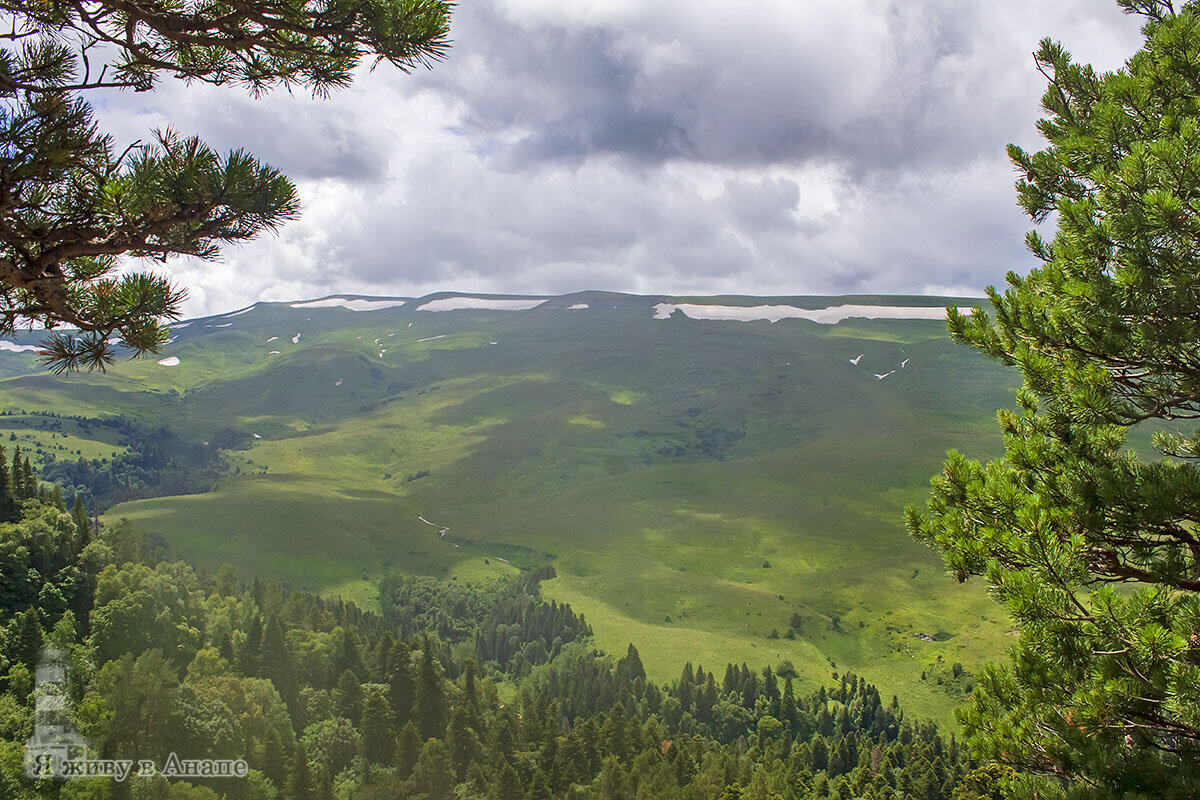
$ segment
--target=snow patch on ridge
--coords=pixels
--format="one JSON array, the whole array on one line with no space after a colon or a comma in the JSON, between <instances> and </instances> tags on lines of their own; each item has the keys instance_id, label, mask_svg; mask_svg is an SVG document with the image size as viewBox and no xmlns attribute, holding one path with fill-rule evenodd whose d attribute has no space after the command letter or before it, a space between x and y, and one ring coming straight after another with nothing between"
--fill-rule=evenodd
<instances>
[{"instance_id":1,"label":"snow patch on ridge","mask_svg":"<svg viewBox=\"0 0 1200 800\"><path fill-rule=\"evenodd\" d=\"M318 300L290 303L290 308L326 308L339 307L354 311L373 311L406 305L407 300L373 300L338 298L334 297Z\"/></svg>"},{"instance_id":2,"label":"snow patch on ridge","mask_svg":"<svg viewBox=\"0 0 1200 800\"><path fill-rule=\"evenodd\" d=\"M515 311L531 309L544 303L549 298L529 299L496 299L465 297L455 297L443 298L430 301L418 307L418 311L485 310L508 310Z\"/></svg>"},{"instance_id":3,"label":"snow patch on ridge","mask_svg":"<svg viewBox=\"0 0 1200 800\"><path fill-rule=\"evenodd\" d=\"M918 307L859 305L843 305L817 309L804 309L789 305L733 306L659 303L653 306L654 319L668 319L677 309L690 318L700 320L748 321L767 320L773 323L782 319L804 319L823 324L835 324L850 318L889 319L945 320L945 307ZM960 307L960 312L968 313L972 310L968 307Z\"/></svg>"}]
</instances>

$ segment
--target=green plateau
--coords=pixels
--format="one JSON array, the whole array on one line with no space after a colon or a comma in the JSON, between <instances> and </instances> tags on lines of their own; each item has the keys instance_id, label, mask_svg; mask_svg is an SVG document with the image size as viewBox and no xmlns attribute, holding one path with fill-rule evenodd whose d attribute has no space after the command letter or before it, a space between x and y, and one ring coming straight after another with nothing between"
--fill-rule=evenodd
<instances>
[{"instance_id":1,"label":"green plateau","mask_svg":"<svg viewBox=\"0 0 1200 800\"><path fill-rule=\"evenodd\" d=\"M978 305L978 299L914 297L654 297L588 291L545 299L440 293L419 299L342 296L303 303L259 303L244 311L182 322L164 351L151 359L119 362L105 374L51 375L39 369L31 352L0 352L0 437L45 464L112 459L129 450L128 434L94 421L118 416L139 430L159 430L195 451L219 447L219 471L204 492L143 497L107 508L105 521L127 518L178 556L210 568L232 563L243 574L376 606L378 581L391 573L479 583L521 569L552 565L557 575L541 591L585 615L601 648L618 655L634 642L652 678L675 678L686 661L711 668L743 660L755 668L789 661L813 687L841 670L862 675L921 715L947 721L968 687L952 664L972 670L1004 653L1012 626L978 583L959 584L945 575L939 557L908 537L900 513L906 503L921 503L948 447L985 458L1002 453L994 411L1010 404L1020 376L951 343L940 320L851 318L832 324L800 319L737 321L654 313L658 303L820 309L844 304L929 307ZM479 306L498 299L511 308L418 309L467 297ZM36 344L36 331L16 341Z\"/></svg>"}]
</instances>

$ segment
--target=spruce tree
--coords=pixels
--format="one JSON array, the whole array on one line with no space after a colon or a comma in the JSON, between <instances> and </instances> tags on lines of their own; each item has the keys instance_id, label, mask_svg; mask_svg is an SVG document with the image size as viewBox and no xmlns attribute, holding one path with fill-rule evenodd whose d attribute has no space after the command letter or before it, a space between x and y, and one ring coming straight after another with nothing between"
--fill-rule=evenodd
<instances>
[{"instance_id":1,"label":"spruce tree","mask_svg":"<svg viewBox=\"0 0 1200 800\"><path fill-rule=\"evenodd\" d=\"M499 772L493 792L489 796L489 800L524 800L525 796L519 775L512 765L506 763Z\"/></svg>"},{"instance_id":2,"label":"spruce tree","mask_svg":"<svg viewBox=\"0 0 1200 800\"><path fill-rule=\"evenodd\" d=\"M781 702L781 721L794 724L797 718L797 707L795 698L792 678L790 676L785 679L783 692Z\"/></svg>"},{"instance_id":3,"label":"spruce tree","mask_svg":"<svg viewBox=\"0 0 1200 800\"><path fill-rule=\"evenodd\" d=\"M528 800L551 800L552 795L548 779L544 771L539 767L535 765L533 771L529 784L529 788L527 794Z\"/></svg>"},{"instance_id":4,"label":"spruce tree","mask_svg":"<svg viewBox=\"0 0 1200 800\"><path fill-rule=\"evenodd\" d=\"M363 737L363 755L370 763L382 765L389 764L395 754L395 734L393 714L384 694L383 687L377 684L370 684L363 700L360 729Z\"/></svg>"},{"instance_id":5,"label":"spruce tree","mask_svg":"<svg viewBox=\"0 0 1200 800\"><path fill-rule=\"evenodd\" d=\"M1030 232L1027 247L1040 264L1025 277L1010 273L1005 293L988 290L994 314L947 312L953 338L1022 371L1016 411L1000 413L1006 455L985 465L951 451L924 513L908 509L911 533L942 551L948 567L961 581L981 574L1016 622L1020 635L1010 664L986 668L963 718L975 748L987 757L1054 778L1084 796L1106 797L1131 792L1162 798L1200 797L1200 437L1194 421L1200 417L1200 103L1200 6L1152 0L1119 0L1124 10L1144 16L1144 45L1119 71L1103 74L1076 62L1060 44L1044 39L1036 54L1037 66L1051 81L1042 102L1047 116L1037 125L1048 146L1035 154L1010 145L1020 205L1035 223L1054 218L1058 226L1052 241ZM1153 433L1153 447L1130 445Z\"/></svg>"},{"instance_id":6,"label":"spruce tree","mask_svg":"<svg viewBox=\"0 0 1200 800\"><path fill-rule=\"evenodd\" d=\"M31 499L39 496L39 491L40 485L33 467L29 456L27 455L24 460L22 468L23 494L25 498Z\"/></svg>"},{"instance_id":7,"label":"spruce tree","mask_svg":"<svg viewBox=\"0 0 1200 800\"><path fill-rule=\"evenodd\" d=\"M694 676L691 663L689 662L684 665L680 678L677 683L675 692L677 697L685 712L690 711L693 701L693 692Z\"/></svg>"},{"instance_id":8,"label":"spruce tree","mask_svg":"<svg viewBox=\"0 0 1200 800\"><path fill-rule=\"evenodd\" d=\"M260 610L265 610L265 588L260 579L256 576L251 585L249 591L251 597Z\"/></svg>"},{"instance_id":9,"label":"spruce tree","mask_svg":"<svg viewBox=\"0 0 1200 800\"><path fill-rule=\"evenodd\" d=\"M36 608L31 607L14 615L7 626L4 637L5 657L12 664L21 663L32 666L36 664L43 644L44 636Z\"/></svg>"},{"instance_id":10,"label":"spruce tree","mask_svg":"<svg viewBox=\"0 0 1200 800\"><path fill-rule=\"evenodd\" d=\"M740 677L735 667L732 663L727 663L726 669L722 685L722 690L723 694L728 695L740 691Z\"/></svg>"},{"instance_id":11,"label":"spruce tree","mask_svg":"<svg viewBox=\"0 0 1200 800\"><path fill-rule=\"evenodd\" d=\"M276 727L269 727L267 731L263 747L262 770L271 781L277 789L286 789L287 765L282 740Z\"/></svg>"},{"instance_id":12,"label":"spruce tree","mask_svg":"<svg viewBox=\"0 0 1200 800\"><path fill-rule=\"evenodd\" d=\"M415 725L410 721L401 727L396 740L396 750L394 760L398 776L402 779L407 779L411 774L418 760L421 749L421 741L419 733Z\"/></svg>"},{"instance_id":13,"label":"spruce tree","mask_svg":"<svg viewBox=\"0 0 1200 800\"><path fill-rule=\"evenodd\" d=\"M80 549L87 544L91 537L91 528L87 510L81 495L76 493L71 510L71 516L76 528L76 546ZM3 455L0 451L0 468L3 468ZM0 499L0 507L4 501Z\"/></svg>"},{"instance_id":14,"label":"spruce tree","mask_svg":"<svg viewBox=\"0 0 1200 800\"><path fill-rule=\"evenodd\" d=\"M413 703L413 718L423 739L438 738L442 736L446 726L448 713L448 700L440 668L433 650L433 641L427 636L423 641Z\"/></svg>"},{"instance_id":15,"label":"spruce tree","mask_svg":"<svg viewBox=\"0 0 1200 800\"><path fill-rule=\"evenodd\" d=\"M10 475L10 471L5 458L4 450L0 446L0 523L17 521L20 517L20 512Z\"/></svg>"},{"instance_id":16,"label":"spruce tree","mask_svg":"<svg viewBox=\"0 0 1200 800\"><path fill-rule=\"evenodd\" d=\"M290 650L288 649L284 626L277 614L272 613L267 618L263 630L259 671L263 677L270 679L283 699L290 705L294 703L296 691L296 683Z\"/></svg>"},{"instance_id":17,"label":"spruce tree","mask_svg":"<svg viewBox=\"0 0 1200 800\"><path fill-rule=\"evenodd\" d=\"M313 787L306 752L303 744L298 742L294 750L283 796L287 800L311 800Z\"/></svg>"},{"instance_id":18,"label":"spruce tree","mask_svg":"<svg viewBox=\"0 0 1200 800\"><path fill-rule=\"evenodd\" d=\"M477 761L483 756L483 748L478 735L472 726L472 713L468 707L460 704L453 711L446 734L446 743L450 753L451 761L455 773L461 778L466 775L468 769L472 763Z\"/></svg>"},{"instance_id":19,"label":"spruce tree","mask_svg":"<svg viewBox=\"0 0 1200 800\"><path fill-rule=\"evenodd\" d=\"M410 719L416 692L411 663L411 657L407 648L400 642L391 661L391 671L387 681L388 687L388 699L390 704L397 716L397 724L402 725Z\"/></svg>"},{"instance_id":20,"label":"spruce tree","mask_svg":"<svg viewBox=\"0 0 1200 800\"><path fill-rule=\"evenodd\" d=\"M472 659L467 659L464 665L463 672L461 679L464 695L473 713L478 713L480 709L480 703L478 691L477 672L476 662Z\"/></svg>"},{"instance_id":21,"label":"spruce tree","mask_svg":"<svg viewBox=\"0 0 1200 800\"><path fill-rule=\"evenodd\" d=\"M356 674L350 670L346 670L341 675L333 692L334 710L337 716L350 720L354 725L358 724L362 713L364 697L362 687Z\"/></svg>"},{"instance_id":22,"label":"spruce tree","mask_svg":"<svg viewBox=\"0 0 1200 800\"><path fill-rule=\"evenodd\" d=\"M10 472L10 482L12 495L18 500L26 499L24 473L23 463L21 457L21 453L19 445L15 445Z\"/></svg>"},{"instance_id":23,"label":"spruce tree","mask_svg":"<svg viewBox=\"0 0 1200 800\"><path fill-rule=\"evenodd\" d=\"M414 793L428 800L451 800L453 794L454 778L447 749L444 743L439 739L431 739L423 746L409 781Z\"/></svg>"},{"instance_id":24,"label":"spruce tree","mask_svg":"<svg viewBox=\"0 0 1200 800\"><path fill-rule=\"evenodd\" d=\"M264 632L261 618L257 612L252 612L246 627L246 637L239 651L239 666L242 674L249 677L260 675L260 661L262 653L262 645Z\"/></svg>"},{"instance_id":25,"label":"spruce tree","mask_svg":"<svg viewBox=\"0 0 1200 800\"><path fill-rule=\"evenodd\" d=\"M811 760L813 771L819 771L829 768L829 753L826 739L822 734L818 733L813 738L811 742Z\"/></svg>"}]
</instances>

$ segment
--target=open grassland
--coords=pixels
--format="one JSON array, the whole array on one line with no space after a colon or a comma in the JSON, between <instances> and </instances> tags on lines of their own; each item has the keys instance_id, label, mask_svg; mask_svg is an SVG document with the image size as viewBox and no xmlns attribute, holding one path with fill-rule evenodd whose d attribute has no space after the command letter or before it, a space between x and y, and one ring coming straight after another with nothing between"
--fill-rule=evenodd
<instances>
[{"instance_id":1,"label":"open grassland","mask_svg":"<svg viewBox=\"0 0 1200 800\"><path fill-rule=\"evenodd\" d=\"M773 323L651 319L651 299L597 293L572 296L528 312L300 309L270 303L238 317L202 319L183 328L164 354L180 357L180 366L162 367L153 360L121 365L106 376L22 376L0 382L0 403L97 417L115 410L197 442L214 440L224 428L249 437L247 448L228 454L232 469L212 493L136 501L113 508L107 518L128 517L167 540L181 556L212 566L232 562L243 572L373 603L375 581L391 570L474 582L519 566L553 563L559 575L544 590L586 614L602 647L618 653L632 640L655 678L673 677L687 661L715 669L734 659L759 667L788 659L811 682L846 669L865 675L922 713L946 720L962 692L935 683L942 666L961 661L970 670L1003 652L1008 626L978 586L960 586L944 576L937 558L908 539L900 520L904 503L919 502L947 447L986 457L1000 452L993 411L1009 401L1015 376L951 345L938 322L852 319L834 326L793 319ZM54 443L93 454L120 444L87 440L66 429ZM799 303L812 298L720 298L722 304ZM891 299L836 299L832 302L896 302Z\"/></svg>"}]
</instances>

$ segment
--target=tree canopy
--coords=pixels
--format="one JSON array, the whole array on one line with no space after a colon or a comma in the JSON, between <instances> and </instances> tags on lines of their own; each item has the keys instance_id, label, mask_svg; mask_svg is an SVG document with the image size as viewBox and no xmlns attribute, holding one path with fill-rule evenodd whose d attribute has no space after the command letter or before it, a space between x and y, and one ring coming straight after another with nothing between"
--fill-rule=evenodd
<instances>
[{"instance_id":1,"label":"tree canopy","mask_svg":"<svg viewBox=\"0 0 1200 800\"><path fill-rule=\"evenodd\" d=\"M540 597L539 582L555 573L544 569L433 594L423 583L408 585L409 596L427 605L425 621L399 620L388 602L375 611L256 578L246 585L231 565L211 571L170 559L128 521L98 527L88 524L86 508L68 514L60 490L7 477L0 490L18 504L15 517L0 523L0 796L17 800L132 797L171 800L357 798L575 800L738 798L764 800L910 800L999 800L994 790L1012 771L995 765L977 768L957 739L912 716L860 676L838 673L803 692L771 669L726 664L723 675L687 663L677 681L660 683L647 676L634 645L618 660L597 650L572 611ZM39 781L27 774L30 736L45 711L39 699L56 694L64 698L64 714L55 718L88 743L92 756L167 763L171 756L246 760L246 776L168 778L138 770L121 783L102 776ZM523 640L555 655L530 671L527 662L474 658L434 630L446 620L467 641ZM52 645L66 680L36 674ZM508 611L479 618L489 599Z\"/></svg>"},{"instance_id":2,"label":"tree canopy","mask_svg":"<svg viewBox=\"0 0 1200 800\"><path fill-rule=\"evenodd\" d=\"M0 334L26 326L52 330L43 344L42 361L54 371L105 368L121 346L136 355L154 352L170 337L165 323L177 318L185 292L154 271L123 269L122 257L163 260L180 255L215 259L222 243L242 241L273 230L299 213L296 186L277 170L239 149L221 156L198 139L166 129L122 149L100 131L85 95L96 89L152 90L161 77L241 86L255 95L276 88L305 88L320 96L349 84L363 59L389 63L405 71L437 62L448 52L451 3L441 0L256 0L233 4L183 0L174 4L141 0L83 0L79 2L0 0L6 30L0 37Z\"/></svg>"},{"instance_id":3,"label":"tree canopy","mask_svg":"<svg viewBox=\"0 0 1200 800\"><path fill-rule=\"evenodd\" d=\"M1120 0L1124 10L1144 16L1144 45L1118 72L1099 74L1049 38L1041 42L1035 61L1049 83L1038 128L1049 145L1035 154L1010 145L1019 204L1034 222L1056 221L1053 240L1028 233L1027 248L1041 263L1025 277L1010 273L1006 292L988 291L995 313L948 314L953 338L1020 370L1025 379L1014 411L1000 412L1006 456L985 465L951 451L924 513L910 507L907 521L914 536L940 549L958 580L984 574L994 596L1008 608L1020 633L1009 664L987 669L963 718L979 754L1045 776L1083 796L1200 797L1200 435L1193 420L1200 418L1200 9L1196 3Z\"/></svg>"}]
</instances>

